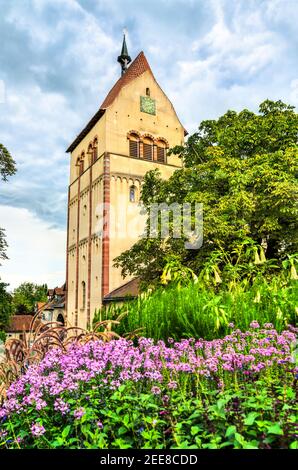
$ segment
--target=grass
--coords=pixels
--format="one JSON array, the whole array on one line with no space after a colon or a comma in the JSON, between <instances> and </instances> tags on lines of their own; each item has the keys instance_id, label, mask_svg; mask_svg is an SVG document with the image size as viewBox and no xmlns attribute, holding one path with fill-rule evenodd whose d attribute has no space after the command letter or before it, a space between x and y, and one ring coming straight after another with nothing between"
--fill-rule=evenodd
<instances>
[{"instance_id":1,"label":"grass","mask_svg":"<svg viewBox=\"0 0 298 470\"><path fill-rule=\"evenodd\" d=\"M279 332L289 324L296 325L298 312L298 283L294 280L283 280L277 276L269 282L263 279L257 280L249 286L245 283L239 283L232 287L223 287L215 289L198 284L190 284L184 287L172 286L161 288L150 294L144 293L137 300L128 302L121 306L113 305L99 312L96 319L109 319L118 317L123 314L123 318L117 331L121 334L141 328L143 336L159 339L191 337L210 339L223 336L229 333L230 329L229 324L233 323L235 327L243 330L247 329L252 321L256 320L262 325L266 323L272 323Z\"/></svg>"}]
</instances>

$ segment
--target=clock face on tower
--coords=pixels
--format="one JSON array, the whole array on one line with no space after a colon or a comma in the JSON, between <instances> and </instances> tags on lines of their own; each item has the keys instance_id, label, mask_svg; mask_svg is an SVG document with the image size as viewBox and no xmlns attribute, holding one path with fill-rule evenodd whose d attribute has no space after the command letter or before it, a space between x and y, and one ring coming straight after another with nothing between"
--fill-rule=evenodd
<instances>
[{"instance_id":1,"label":"clock face on tower","mask_svg":"<svg viewBox=\"0 0 298 470\"><path fill-rule=\"evenodd\" d=\"M148 96L141 96L140 99L140 111L143 112L153 115L156 115L156 101L150 97Z\"/></svg>"}]
</instances>

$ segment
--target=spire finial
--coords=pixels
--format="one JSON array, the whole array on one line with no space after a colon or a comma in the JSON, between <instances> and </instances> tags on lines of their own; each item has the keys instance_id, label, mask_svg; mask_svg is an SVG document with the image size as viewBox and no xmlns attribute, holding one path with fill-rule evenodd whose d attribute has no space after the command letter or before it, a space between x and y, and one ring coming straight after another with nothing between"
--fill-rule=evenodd
<instances>
[{"instance_id":1,"label":"spire finial","mask_svg":"<svg viewBox=\"0 0 298 470\"><path fill-rule=\"evenodd\" d=\"M122 46L121 53L117 60L120 63L121 67L121 75L122 75L126 72L128 65L131 61L131 58L128 53L126 42L126 31L124 28L123 33L123 41Z\"/></svg>"}]
</instances>

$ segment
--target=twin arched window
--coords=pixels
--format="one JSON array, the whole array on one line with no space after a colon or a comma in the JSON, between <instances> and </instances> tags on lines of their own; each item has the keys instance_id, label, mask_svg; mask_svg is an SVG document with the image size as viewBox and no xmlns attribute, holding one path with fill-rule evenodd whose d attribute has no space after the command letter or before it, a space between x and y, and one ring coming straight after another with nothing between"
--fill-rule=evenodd
<instances>
[{"instance_id":1,"label":"twin arched window","mask_svg":"<svg viewBox=\"0 0 298 470\"><path fill-rule=\"evenodd\" d=\"M166 154L167 144L163 139L159 139L155 142L150 136L146 136L141 139L139 135L133 132L128 135L129 143L129 156L136 158L141 158L148 161L156 161L160 163L166 163Z\"/></svg>"},{"instance_id":2,"label":"twin arched window","mask_svg":"<svg viewBox=\"0 0 298 470\"><path fill-rule=\"evenodd\" d=\"M78 157L76 165L78 168L78 176L82 175L87 167L88 167L94 163L98 158L98 141L96 137L93 142L93 144L91 143L89 144L87 153L88 159L87 163L86 165L85 158L85 154L83 151L80 157Z\"/></svg>"}]
</instances>

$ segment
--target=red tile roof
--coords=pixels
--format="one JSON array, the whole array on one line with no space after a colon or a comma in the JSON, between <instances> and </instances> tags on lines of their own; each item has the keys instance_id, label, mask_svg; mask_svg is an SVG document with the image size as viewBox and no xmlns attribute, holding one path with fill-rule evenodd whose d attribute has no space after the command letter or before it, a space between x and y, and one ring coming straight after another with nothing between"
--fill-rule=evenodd
<instances>
[{"instance_id":1,"label":"red tile roof","mask_svg":"<svg viewBox=\"0 0 298 470\"><path fill-rule=\"evenodd\" d=\"M65 294L66 284L64 284L64 285L60 287L56 287L53 289L48 289L47 295L51 297L55 295L60 295L60 296Z\"/></svg>"},{"instance_id":2,"label":"red tile roof","mask_svg":"<svg viewBox=\"0 0 298 470\"><path fill-rule=\"evenodd\" d=\"M33 319L33 315L13 315L11 318L10 323L6 330L8 333L21 332L26 331L26 332L30 331L30 327ZM37 319L34 323L34 327L35 329L40 322Z\"/></svg>"},{"instance_id":3,"label":"red tile roof","mask_svg":"<svg viewBox=\"0 0 298 470\"><path fill-rule=\"evenodd\" d=\"M105 109L109 107L113 102L116 98L123 87L135 79L140 76L145 72L148 71L152 72L148 62L142 50L128 68L124 75L120 78L112 88L101 105L100 109Z\"/></svg>"},{"instance_id":4,"label":"red tile roof","mask_svg":"<svg viewBox=\"0 0 298 470\"><path fill-rule=\"evenodd\" d=\"M37 302L37 310L39 311L43 310L43 306L44 308L47 303L48 302L46 302Z\"/></svg>"},{"instance_id":5,"label":"red tile roof","mask_svg":"<svg viewBox=\"0 0 298 470\"><path fill-rule=\"evenodd\" d=\"M54 290L55 295L57 295L61 296L65 294L65 292L62 286L61 288L56 287Z\"/></svg>"},{"instance_id":6,"label":"red tile roof","mask_svg":"<svg viewBox=\"0 0 298 470\"><path fill-rule=\"evenodd\" d=\"M115 289L105 296L103 300L103 303L111 301L124 300L128 297L137 297L139 293L140 279L138 278L134 278L123 285Z\"/></svg>"}]
</instances>

